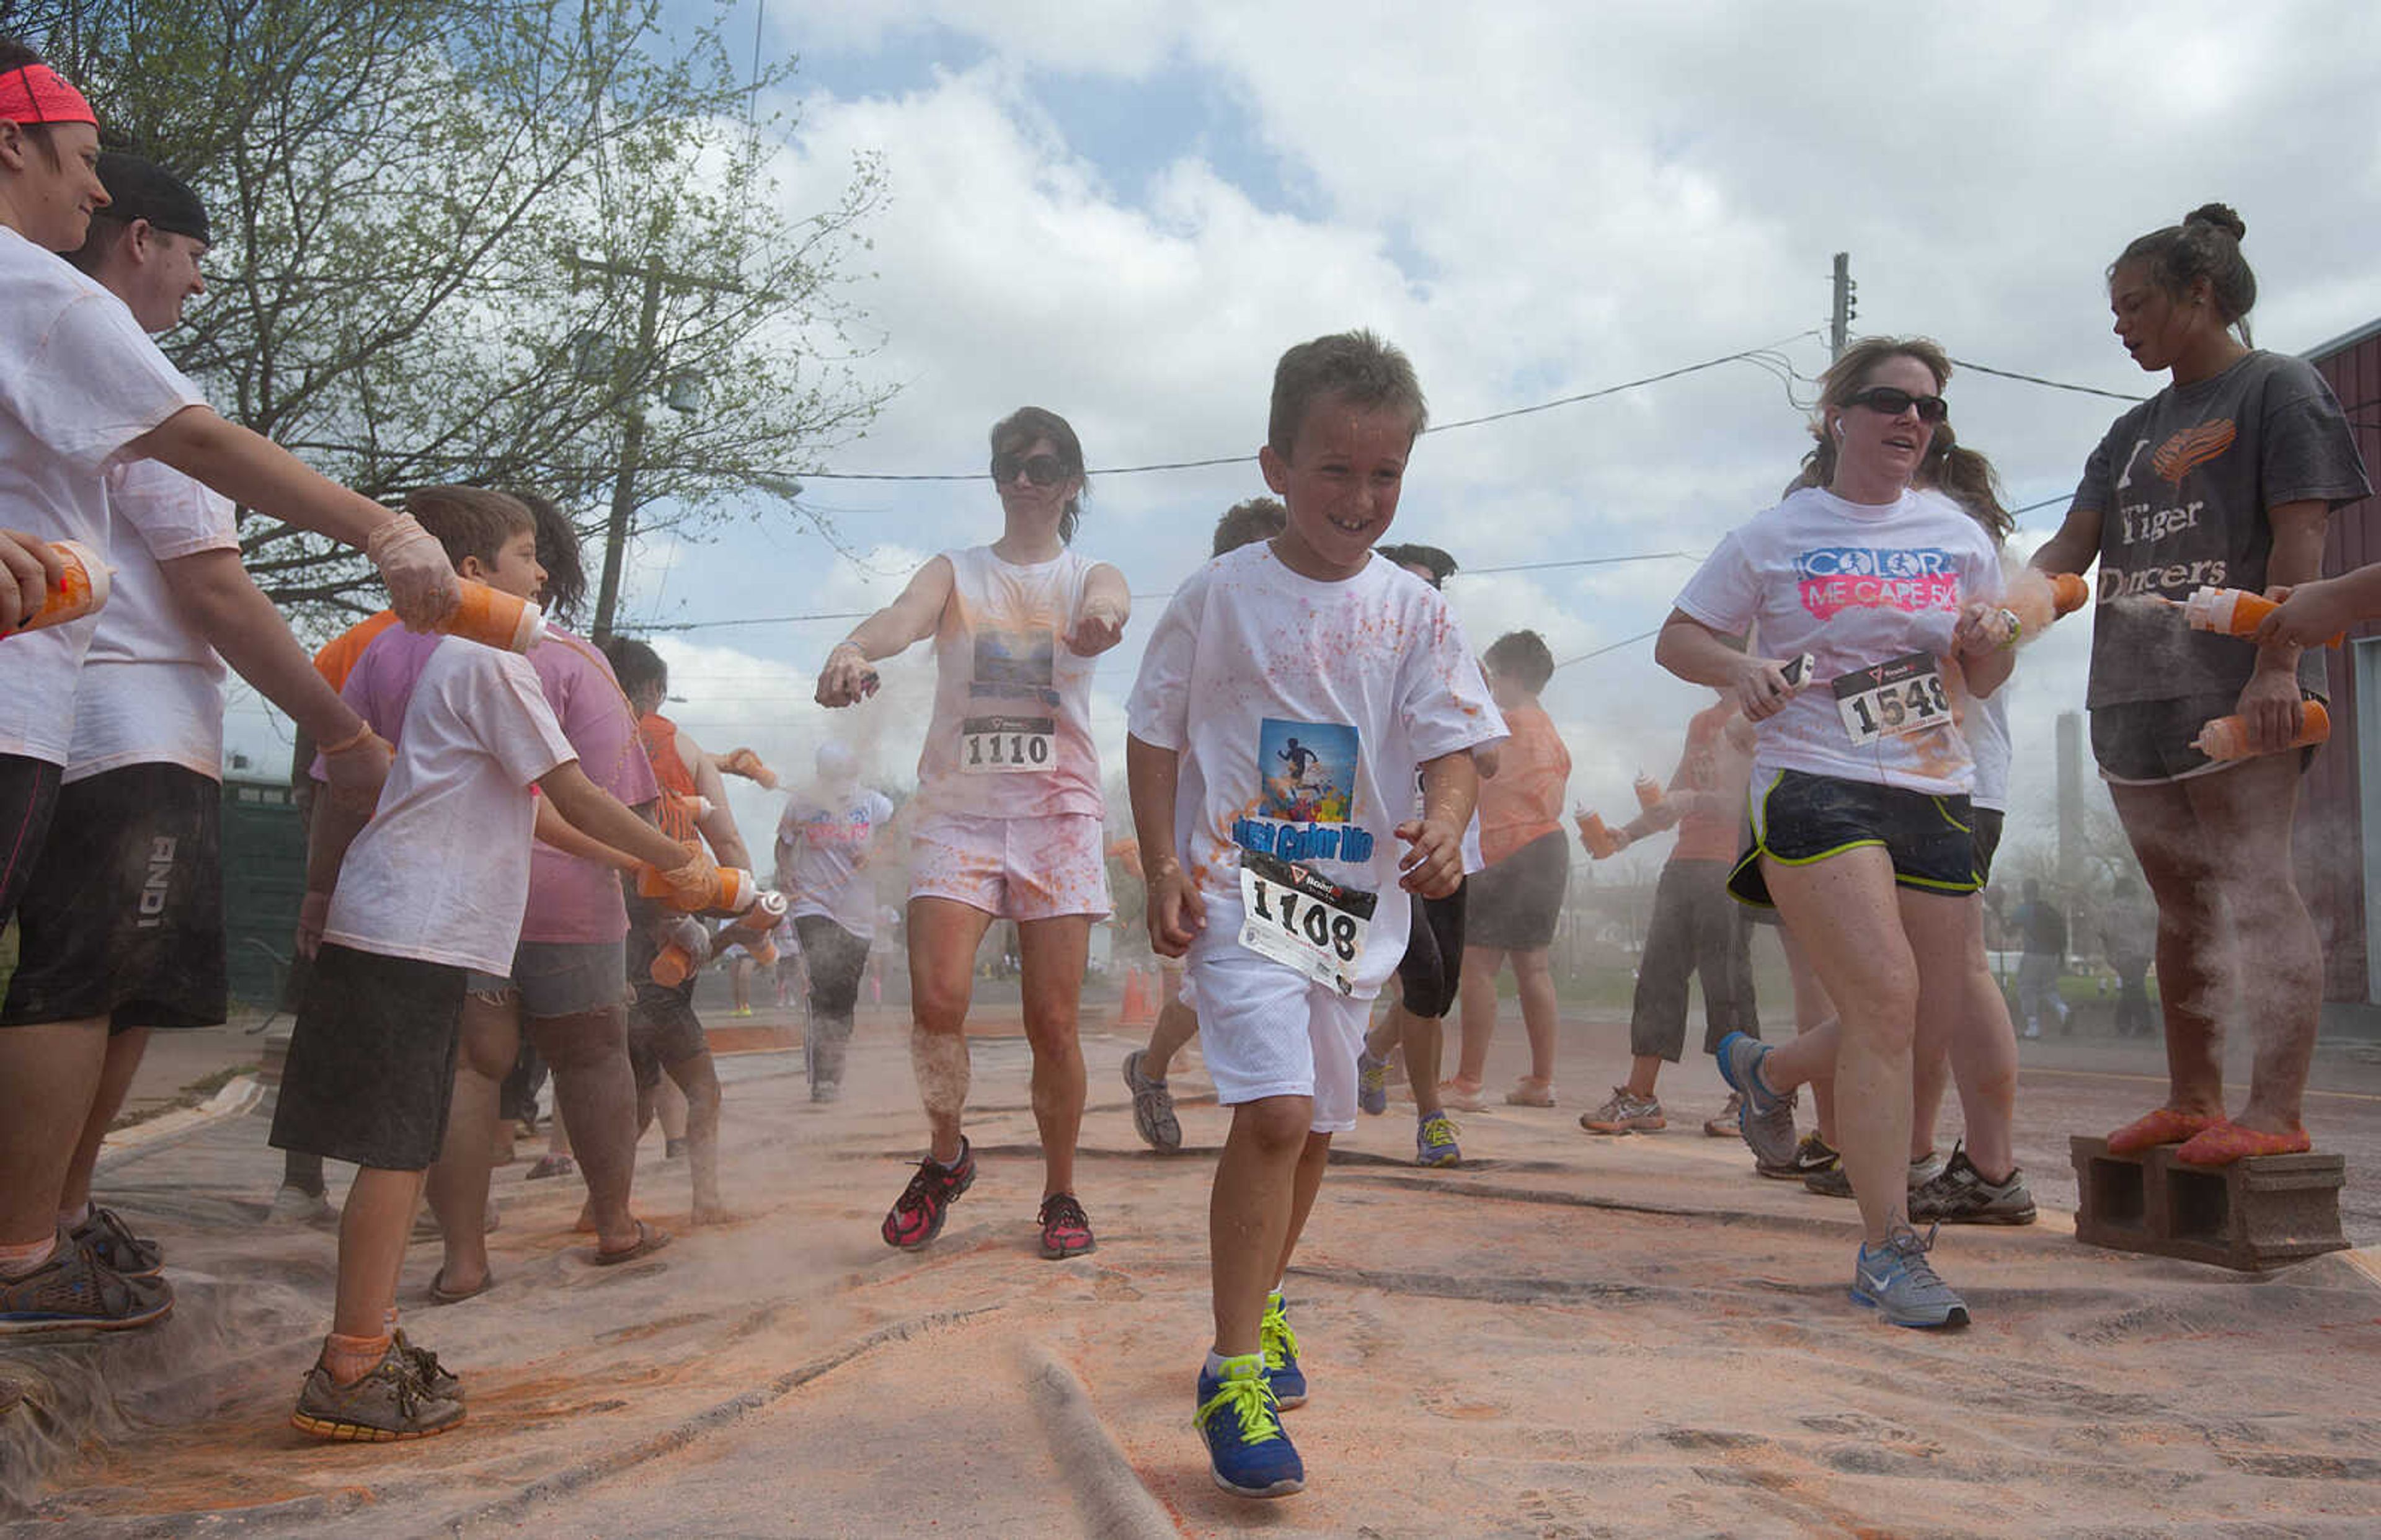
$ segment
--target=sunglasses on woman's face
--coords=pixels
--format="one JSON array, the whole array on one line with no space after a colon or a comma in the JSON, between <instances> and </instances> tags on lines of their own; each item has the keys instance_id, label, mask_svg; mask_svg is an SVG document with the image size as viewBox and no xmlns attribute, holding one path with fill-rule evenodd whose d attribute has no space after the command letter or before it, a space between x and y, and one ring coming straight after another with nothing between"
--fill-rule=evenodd
<instances>
[{"instance_id":1,"label":"sunglasses on woman's face","mask_svg":"<svg viewBox=\"0 0 2381 1540\"><path fill-rule=\"evenodd\" d=\"M1065 462L1056 455L1045 453L1024 458L1010 454L995 455L990 466L995 483L1005 485L1013 482L1020 471L1033 486L1045 488L1056 485L1068 479L1068 471Z\"/></svg>"},{"instance_id":2,"label":"sunglasses on woman's face","mask_svg":"<svg viewBox=\"0 0 2381 1540\"><path fill-rule=\"evenodd\" d=\"M1948 404L1942 396L1917 396L1899 388L1886 385L1873 385L1852 396L1847 404L1864 407L1886 416L1895 417L1914 407L1921 420L1927 422L1941 422L1948 420Z\"/></svg>"}]
</instances>

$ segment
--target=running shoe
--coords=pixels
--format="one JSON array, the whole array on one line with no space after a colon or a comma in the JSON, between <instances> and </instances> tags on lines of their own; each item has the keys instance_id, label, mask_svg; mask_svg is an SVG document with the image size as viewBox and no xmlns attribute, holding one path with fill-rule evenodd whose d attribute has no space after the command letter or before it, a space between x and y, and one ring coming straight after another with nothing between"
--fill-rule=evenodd
<instances>
[{"instance_id":1,"label":"running shoe","mask_svg":"<svg viewBox=\"0 0 2381 1540\"><path fill-rule=\"evenodd\" d=\"M1203 1368L1197 1382L1198 1409L1193 1423L1203 1437L1210 1456L1212 1478L1219 1488L1239 1497L1267 1498L1298 1493L1303 1486L1303 1465L1282 1426L1273 1389L1264 1372L1264 1356L1253 1354L1226 1362L1220 1375Z\"/></svg>"},{"instance_id":2,"label":"running shoe","mask_svg":"<svg viewBox=\"0 0 2381 1540\"><path fill-rule=\"evenodd\" d=\"M1386 1089L1389 1062L1386 1057L1376 1057L1367 1048L1360 1050L1357 1062L1358 1071L1359 1108L1365 1115L1380 1116L1386 1112L1387 1102Z\"/></svg>"},{"instance_id":3,"label":"running shoe","mask_svg":"<svg viewBox=\"0 0 2381 1540\"><path fill-rule=\"evenodd\" d=\"M1059 1192L1044 1197L1037 1219L1041 1228L1041 1254L1047 1259L1058 1260L1087 1253L1095 1249L1096 1243L1085 1211L1072 1192Z\"/></svg>"},{"instance_id":4,"label":"running shoe","mask_svg":"<svg viewBox=\"0 0 2381 1540\"><path fill-rule=\"evenodd\" d=\"M1634 1131L1656 1131L1667 1128L1667 1119L1657 1097L1636 1095L1624 1086L1616 1086L1607 1100L1593 1111L1582 1114L1578 1121L1583 1130L1597 1134L1620 1135ZM1732 1120L1727 1132L1736 1132Z\"/></svg>"},{"instance_id":5,"label":"running shoe","mask_svg":"<svg viewBox=\"0 0 2381 1540\"><path fill-rule=\"evenodd\" d=\"M1557 1100L1552 1081L1525 1076L1518 1080L1513 1089L1508 1092L1504 1098L1507 1105L1551 1109Z\"/></svg>"},{"instance_id":6,"label":"running shoe","mask_svg":"<svg viewBox=\"0 0 2381 1540\"><path fill-rule=\"evenodd\" d=\"M1794 1127L1794 1097L1775 1093L1760 1078L1760 1067L1772 1048L1742 1033L1730 1033L1719 1043L1716 1057L1725 1080L1740 1096L1739 1131L1756 1156L1756 1164L1783 1166L1792 1161L1798 1145Z\"/></svg>"},{"instance_id":7,"label":"running shoe","mask_svg":"<svg viewBox=\"0 0 2381 1540\"><path fill-rule=\"evenodd\" d=\"M295 1186L284 1185L276 1190L265 1214L265 1222L272 1224L294 1224L323 1225L336 1222L338 1216L324 1192L310 1192Z\"/></svg>"},{"instance_id":8,"label":"running shoe","mask_svg":"<svg viewBox=\"0 0 2381 1540\"><path fill-rule=\"evenodd\" d=\"M1963 1145L1956 1145L1948 1164L1931 1178L1911 1187L1909 1196L1909 1215L1912 1221L1960 1224L2028 1225L2036 1221L2037 1208L2021 1169L2013 1167L2005 1182L1988 1182L1965 1155Z\"/></svg>"},{"instance_id":9,"label":"running shoe","mask_svg":"<svg viewBox=\"0 0 2381 1540\"><path fill-rule=\"evenodd\" d=\"M1268 1382L1279 1410L1292 1410L1303 1405L1308 1398L1307 1382L1298 1361L1298 1338L1286 1318L1286 1302L1278 1289L1268 1294L1260 1331L1260 1345Z\"/></svg>"},{"instance_id":10,"label":"running shoe","mask_svg":"<svg viewBox=\"0 0 2381 1540\"><path fill-rule=\"evenodd\" d=\"M1927 1257L1936 1233L1933 1228L1923 1240L1909 1226L1896 1226L1882 1245L1874 1249L1863 1244L1859 1251L1850 1295L1854 1303L1879 1310L1890 1324L1917 1328L1965 1326L1971 1318L1964 1302L1935 1272Z\"/></svg>"},{"instance_id":11,"label":"running shoe","mask_svg":"<svg viewBox=\"0 0 2381 1540\"><path fill-rule=\"evenodd\" d=\"M884 1221L881 1233L887 1244L906 1250L922 1246L934 1240L943 1226L948 1206L968 1190L977 1175L971 1147L963 1136L959 1159L947 1168L928 1156L918 1163L918 1168Z\"/></svg>"},{"instance_id":12,"label":"running shoe","mask_svg":"<svg viewBox=\"0 0 2381 1540\"><path fill-rule=\"evenodd\" d=\"M321 1438L339 1441L379 1442L421 1438L445 1433L463 1423L467 1412L459 1399L433 1395L423 1384L408 1356L394 1341L373 1369L351 1384L340 1385L319 1363L306 1375L290 1425Z\"/></svg>"},{"instance_id":13,"label":"running shoe","mask_svg":"<svg viewBox=\"0 0 2381 1540\"><path fill-rule=\"evenodd\" d=\"M1142 1070L1145 1050L1137 1049L1128 1054L1123 1062L1123 1078L1133 1097L1133 1116L1136 1131L1144 1143L1161 1153L1177 1153L1181 1147L1182 1134L1166 1082L1147 1077Z\"/></svg>"},{"instance_id":14,"label":"running shoe","mask_svg":"<svg viewBox=\"0 0 2381 1540\"><path fill-rule=\"evenodd\" d=\"M168 1316L174 1306L174 1292L163 1277L128 1278L115 1272L85 1247L75 1244L61 1227L51 1257L31 1272L15 1278L0 1279L0 1338L66 1332L123 1330L145 1326Z\"/></svg>"},{"instance_id":15,"label":"running shoe","mask_svg":"<svg viewBox=\"0 0 2381 1540\"><path fill-rule=\"evenodd\" d=\"M1422 1167L1447 1167L1459 1166L1461 1159L1456 1127L1443 1111L1420 1118L1416 1136L1416 1164Z\"/></svg>"},{"instance_id":16,"label":"running shoe","mask_svg":"<svg viewBox=\"0 0 2381 1540\"><path fill-rule=\"evenodd\" d=\"M573 1175L577 1168L571 1155L549 1153L535 1162L525 1175L524 1180L545 1179Z\"/></svg>"},{"instance_id":17,"label":"running shoe","mask_svg":"<svg viewBox=\"0 0 2381 1540\"><path fill-rule=\"evenodd\" d=\"M445 1368L434 1351L410 1343L402 1327L392 1327L392 1346L403 1357L424 1389L434 1398L460 1401L463 1398L460 1378Z\"/></svg>"},{"instance_id":18,"label":"running shoe","mask_svg":"<svg viewBox=\"0 0 2381 1540\"><path fill-rule=\"evenodd\" d=\"M1819 1172L1835 1168L1840 1162L1839 1153L1826 1143L1815 1131L1801 1137L1790 1162L1775 1167L1756 1162L1756 1170L1759 1175L1778 1179L1804 1179Z\"/></svg>"},{"instance_id":19,"label":"running shoe","mask_svg":"<svg viewBox=\"0 0 2381 1540\"><path fill-rule=\"evenodd\" d=\"M1442 1105L1452 1109L1471 1112L1484 1112L1487 1108L1484 1089L1479 1083L1466 1082L1458 1077L1440 1082L1438 1089Z\"/></svg>"},{"instance_id":20,"label":"running shoe","mask_svg":"<svg viewBox=\"0 0 2381 1540\"><path fill-rule=\"evenodd\" d=\"M102 1264L127 1279L155 1277L164 1271L162 1248L153 1241L136 1236L114 1211L93 1204L86 1218L67 1232L68 1242L90 1249Z\"/></svg>"},{"instance_id":21,"label":"running shoe","mask_svg":"<svg viewBox=\"0 0 2381 1540\"><path fill-rule=\"evenodd\" d=\"M1849 1177L1844 1171L1838 1156L1835 1164L1812 1172L1802 1179L1806 1190L1823 1196L1850 1199L1853 1194ZM1906 1178L1908 1192L1913 1200L1921 1189L1942 1175L1945 1169L1944 1158L1931 1150L1924 1155L1909 1160ZM1912 1208L1911 1218L1920 1217Z\"/></svg>"},{"instance_id":22,"label":"running shoe","mask_svg":"<svg viewBox=\"0 0 2381 1540\"><path fill-rule=\"evenodd\" d=\"M1739 1131L1741 1100L1740 1094L1731 1091L1723 1110L1717 1115L1703 1121L1703 1131L1710 1137L1724 1138L1735 1135Z\"/></svg>"}]
</instances>

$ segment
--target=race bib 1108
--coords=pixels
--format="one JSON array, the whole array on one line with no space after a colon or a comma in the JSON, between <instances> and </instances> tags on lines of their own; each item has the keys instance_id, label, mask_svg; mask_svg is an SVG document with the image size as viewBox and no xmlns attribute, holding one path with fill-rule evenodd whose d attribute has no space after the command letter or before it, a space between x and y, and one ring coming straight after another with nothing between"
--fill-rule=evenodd
<instances>
[{"instance_id":1,"label":"race bib 1108","mask_svg":"<svg viewBox=\"0 0 2381 1540\"><path fill-rule=\"evenodd\" d=\"M1308 868L1245 849L1240 851L1240 886L1244 915L1239 941L1242 947L1289 967L1346 996L1353 994L1356 972L1377 901L1375 893L1335 884Z\"/></svg>"}]
</instances>

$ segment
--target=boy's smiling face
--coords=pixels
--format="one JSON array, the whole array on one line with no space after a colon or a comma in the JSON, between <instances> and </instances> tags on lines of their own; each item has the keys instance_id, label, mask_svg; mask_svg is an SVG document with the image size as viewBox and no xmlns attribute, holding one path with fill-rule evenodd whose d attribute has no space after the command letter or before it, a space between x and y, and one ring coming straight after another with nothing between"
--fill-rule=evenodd
<instances>
[{"instance_id":1,"label":"boy's smiling face","mask_svg":"<svg viewBox=\"0 0 2381 1540\"><path fill-rule=\"evenodd\" d=\"M1273 544L1276 555L1292 570L1315 581L1337 581L1354 576L1365 567L1373 545L1385 535L1393 520L1413 438L1414 413L1397 407L1361 407L1327 394L1310 406L1286 458L1269 445L1260 450L1260 464L1267 484L1288 506L1288 527Z\"/></svg>"}]
</instances>

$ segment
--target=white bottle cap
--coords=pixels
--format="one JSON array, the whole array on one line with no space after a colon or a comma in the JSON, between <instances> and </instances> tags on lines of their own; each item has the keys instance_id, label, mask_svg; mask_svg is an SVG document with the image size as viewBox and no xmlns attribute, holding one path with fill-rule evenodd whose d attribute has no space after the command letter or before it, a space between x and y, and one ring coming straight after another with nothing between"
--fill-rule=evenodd
<instances>
[{"instance_id":1,"label":"white bottle cap","mask_svg":"<svg viewBox=\"0 0 2381 1540\"><path fill-rule=\"evenodd\" d=\"M726 908L731 913L740 914L751 908L758 897L759 890L751 873L743 869L721 868L727 899Z\"/></svg>"},{"instance_id":2,"label":"white bottle cap","mask_svg":"<svg viewBox=\"0 0 2381 1540\"><path fill-rule=\"evenodd\" d=\"M545 621L543 610L537 604L524 602L509 649L515 653L525 654L545 639Z\"/></svg>"},{"instance_id":3,"label":"white bottle cap","mask_svg":"<svg viewBox=\"0 0 2381 1540\"><path fill-rule=\"evenodd\" d=\"M2183 603L2185 623L2190 629L2228 634L2240 590L2202 586L2193 591Z\"/></svg>"}]
</instances>

